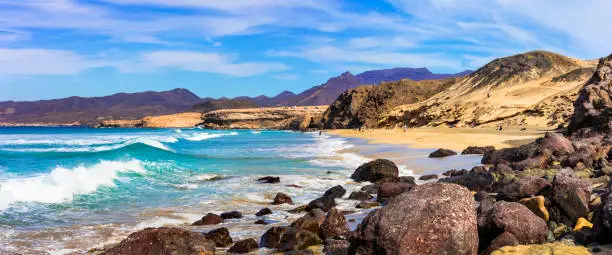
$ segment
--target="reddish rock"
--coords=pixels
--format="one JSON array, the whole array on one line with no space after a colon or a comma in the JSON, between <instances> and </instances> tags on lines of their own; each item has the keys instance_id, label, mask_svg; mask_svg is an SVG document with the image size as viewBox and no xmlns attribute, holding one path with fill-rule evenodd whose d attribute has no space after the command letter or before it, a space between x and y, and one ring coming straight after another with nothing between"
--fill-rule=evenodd
<instances>
[{"instance_id":1,"label":"reddish rock","mask_svg":"<svg viewBox=\"0 0 612 255\"><path fill-rule=\"evenodd\" d=\"M235 253L240 254L249 253L253 251L258 250L259 248L257 241L251 238L249 238L235 243L228 251L228 253Z\"/></svg>"},{"instance_id":2,"label":"reddish rock","mask_svg":"<svg viewBox=\"0 0 612 255\"><path fill-rule=\"evenodd\" d=\"M507 246L515 246L520 244L520 243L516 238L514 235L509 232L506 231L501 234L494 239L491 243L481 254L486 255L490 254L490 253L499 249L502 247Z\"/></svg>"},{"instance_id":3,"label":"reddish rock","mask_svg":"<svg viewBox=\"0 0 612 255\"><path fill-rule=\"evenodd\" d=\"M408 191L412 189L415 185L408 183L384 183L380 185L380 186L377 193L377 200L380 204L381 203L385 201L389 198L394 197L400 194Z\"/></svg>"},{"instance_id":4,"label":"reddish rock","mask_svg":"<svg viewBox=\"0 0 612 255\"><path fill-rule=\"evenodd\" d=\"M547 132L544 137L539 144L538 150L543 154L552 154L556 156L560 156L569 154L574 152L574 148L571 142L567 138L562 135L557 133Z\"/></svg>"},{"instance_id":5,"label":"reddish rock","mask_svg":"<svg viewBox=\"0 0 612 255\"><path fill-rule=\"evenodd\" d=\"M280 242L282 235L286 232L288 228L286 227L273 227L269 229L262 235L260 242L261 246L262 247L267 248L274 249L278 248L280 246Z\"/></svg>"},{"instance_id":6,"label":"reddish rock","mask_svg":"<svg viewBox=\"0 0 612 255\"><path fill-rule=\"evenodd\" d=\"M217 247L226 247L233 243L233 241L227 228L221 228L210 231L206 234L206 238L212 241L216 244Z\"/></svg>"},{"instance_id":7,"label":"reddish rock","mask_svg":"<svg viewBox=\"0 0 612 255\"><path fill-rule=\"evenodd\" d=\"M212 213L208 213L208 214L202 217L203 218L197 221L192 224L193 226L212 225L214 225L219 224L224 222L224 219L218 215Z\"/></svg>"},{"instance_id":8,"label":"reddish rock","mask_svg":"<svg viewBox=\"0 0 612 255\"><path fill-rule=\"evenodd\" d=\"M355 200L362 201L369 200L373 198L373 196L366 192L362 191L355 191L351 193L348 198L350 200Z\"/></svg>"},{"instance_id":9,"label":"reddish rock","mask_svg":"<svg viewBox=\"0 0 612 255\"><path fill-rule=\"evenodd\" d=\"M391 200L387 205L370 213L350 238L349 254L468 254L476 254L478 247L478 238L474 200L469 190L458 185L445 183L429 183L415 187L409 192L404 193Z\"/></svg>"},{"instance_id":10,"label":"reddish rock","mask_svg":"<svg viewBox=\"0 0 612 255\"><path fill-rule=\"evenodd\" d=\"M318 234L301 228L290 228L281 238L279 250L283 252L295 250L303 250L309 247L314 245L318 245L322 243L322 241L319 237Z\"/></svg>"},{"instance_id":11,"label":"reddish rock","mask_svg":"<svg viewBox=\"0 0 612 255\"><path fill-rule=\"evenodd\" d=\"M537 244L542 243L546 240L548 233L548 228L546 222L541 218L535 214L525 206L520 203L501 201L494 204L492 209L487 214L479 216L479 227L480 241L484 248L491 240L495 238L496 233L503 232L508 232L514 236L518 240L520 244Z\"/></svg>"},{"instance_id":12,"label":"reddish rock","mask_svg":"<svg viewBox=\"0 0 612 255\"><path fill-rule=\"evenodd\" d=\"M293 204L292 199L287 195L283 193L280 192L276 194L272 203L273 205L288 204Z\"/></svg>"},{"instance_id":13,"label":"reddish rock","mask_svg":"<svg viewBox=\"0 0 612 255\"><path fill-rule=\"evenodd\" d=\"M320 235L323 239L336 237L340 236L349 231L349 228L345 217L335 208L332 208L328 213L325 219L320 228Z\"/></svg>"},{"instance_id":14,"label":"reddish rock","mask_svg":"<svg viewBox=\"0 0 612 255\"><path fill-rule=\"evenodd\" d=\"M526 177L517 180L507 185L505 185L499 190L498 199L509 200L518 200L522 198L529 197L536 195L541 191L546 188L550 188L552 185L547 181L542 178L538 177Z\"/></svg>"},{"instance_id":15,"label":"reddish rock","mask_svg":"<svg viewBox=\"0 0 612 255\"><path fill-rule=\"evenodd\" d=\"M570 218L571 222L576 222L581 217L586 217L589 212L589 204L591 193L591 186L588 180L581 179L575 176L572 170L569 169L558 172L553 181L553 199L563 210L566 215Z\"/></svg>"},{"instance_id":16,"label":"reddish rock","mask_svg":"<svg viewBox=\"0 0 612 255\"><path fill-rule=\"evenodd\" d=\"M104 254L113 255L139 255L162 254L215 254L215 243L207 239L201 234L177 228L169 228L163 227L161 228L148 228L131 234L118 245L106 251Z\"/></svg>"}]
</instances>

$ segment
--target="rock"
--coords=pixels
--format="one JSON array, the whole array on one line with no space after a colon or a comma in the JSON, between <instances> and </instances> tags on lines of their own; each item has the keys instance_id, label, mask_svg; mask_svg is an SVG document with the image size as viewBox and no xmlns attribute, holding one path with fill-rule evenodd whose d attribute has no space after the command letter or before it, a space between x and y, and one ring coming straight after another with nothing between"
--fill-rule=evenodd
<instances>
[{"instance_id":1,"label":"rock","mask_svg":"<svg viewBox=\"0 0 612 255\"><path fill-rule=\"evenodd\" d=\"M520 244L516 237L509 232L506 231L496 237L492 242L481 254L490 254L494 251L506 246L515 246Z\"/></svg>"},{"instance_id":2,"label":"rock","mask_svg":"<svg viewBox=\"0 0 612 255\"><path fill-rule=\"evenodd\" d=\"M497 197L505 200L509 200L514 201L518 200L522 198L535 196L540 193L543 189L547 189L552 186L549 182L539 177L526 177L514 181L507 185L503 185L498 192L500 193Z\"/></svg>"},{"instance_id":3,"label":"rock","mask_svg":"<svg viewBox=\"0 0 612 255\"><path fill-rule=\"evenodd\" d=\"M399 182L405 183L416 184L415 182L415 178L412 176L403 176L399 177Z\"/></svg>"},{"instance_id":4,"label":"rock","mask_svg":"<svg viewBox=\"0 0 612 255\"><path fill-rule=\"evenodd\" d=\"M255 215L259 217L260 216L268 215L273 213L271 209L267 208L264 208L262 209L255 214Z\"/></svg>"},{"instance_id":5,"label":"rock","mask_svg":"<svg viewBox=\"0 0 612 255\"><path fill-rule=\"evenodd\" d=\"M353 233L350 238L349 254L472 254L476 254L478 247L478 237L474 202L470 191L458 185L445 183L428 183L414 187L410 192L404 193L390 200L387 205L370 213Z\"/></svg>"},{"instance_id":6,"label":"rock","mask_svg":"<svg viewBox=\"0 0 612 255\"><path fill-rule=\"evenodd\" d=\"M562 208L564 213L568 216L571 222L576 222L581 217L586 217L589 212L589 204L591 192L591 186L588 180L580 179L573 176L572 170L563 170L556 175L553 182L553 200Z\"/></svg>"},{"instance_id":7,"label":"rock","mask_svg":"<svg viewBox=\"0 0 612 255\"><path fill-rule=\"evenodd\" d=\"M529 198L525 198L520 200L520 203L524 205L529 209L535 214L546 221L547 223L549 220L549 213L545 206L545 198L542 196L537 196L535 197Z\"/></svg>"},{"instance_id":8,"label":"rock","mask_svg":"<svg viewBox=\"0 0 612 255\"><path fill-rule=\"evenodd\" d=\"M463 150L461 154L463 155L472 154L485 154L486 152L495 151L495 147L493 146L470 146Z\"/></svg>"},{"instance_id":9,"label":"rock","mask_svg":"<svg viewBox=\"0 0 612 255\"><path fill-rule=\"evenodd\" d=\"M263 225L268 225L269 223L262 219L260 219L256 221L255 220L254 224Z\"/></svg>"},{"instance_id":10,"label":"rock","mask_svg":"<svg viewBox=\"0 0 612 255\"><path fill-rule=\"evenodd\" d=\"M224 219L218 215L212 213L208 213L208 214L202 217L203 218L197 221L192 224L193 226L212 225L214 225L219 224L224 222Z\"/></svg>"},{"instance_id":11,"label":"rock","mask_svg":"<svg viewBox=\"0 0 612 255\"><path fill-rule=\"evenodd\" d=\"M353 174L352 174L351 178L359 182L367 181L375 183L379 182L384 180L397 179L399 174L399 170L394 162L384 159L378 159L364 164L357 168Z\"/></svg>"},{"instance_id":12,"label":"rock","mask_svg":"<svg viewBox=\"0 0 612 255\"><path fill-rule=\"evenodd\" d=\"M291 223L290 226L292 229L299 228L318 234L320 231L320 227L323 223L325 221L326 215L322 210L318 209L313 209L306 214L300 218Z\"/></svg>"},{"instance_id":13,"label":"rock","mask_svg":"<svg viewBox=\"0 0 612 255\"><path fill-rule=\"evenodd\" d=\"M325 239L325 245L323 251L326 255L348 255L348 251L350 244L347 240L345 240Z\"/></svg>"},{"instance_id":14,"label":"rock","mask_svg":"<svg viewBox=\"0 0 612 255\"><path fill-rule=\"evenodd\" d=\"M305 250L293 250L285 252L283 255L314 255L314 252L312 250L308 249L303 249Z\"/></svg>"},{"instance_id":15,"label":"rock","mask_svg":"<svg viewBox=\"0 0 612 255\"><path fill-rule=\"evenodd\" d=\"M538 150L543 154L547 154L550 153L556 156L561 156L569 154L574 152L574 148L571 142L567 138L562 135L557 133L547 132L544 137L539 144Z\"/></svg>"},{"instance_id":16,"label":"rock","mask_svg":"<svg viewBox=\"0 0 612 255\"><path fill-rule=\"evenodd\" d=\"M161 254L215 254L215 243L198 233L193 232L177 228L172 228L162 227L160 228L148 228L131 234L118 245L104 252L104 254L113 255L138 255Z\"/></svg>"},{"instance_id":17,"label":"rock","mask_svg":"<svg viewBox=\"0 0 612 255\"><path fill-rule=\"evenodd\" d=\"M279 183L280 181L280 177L266 176L267 177L263 177L256 180L261 183L266 183L270 184Z\"/></svg>"},{"instance_id":18,"label":"rock","mask_svg":"<svg viewBox=\"0 0 612 255\"><path fill-rule=\"evenodd\" d=\"M239 219L243 217L241 212L236 211L232 211L230 212L225 212L220 215L221 218L226 219Z\"/></svg>"},{"instance_id":19,"label":"rock","mask_svg":"<svg viewBox=\"0 0 612 255\"><path fill-rule=\"evenodd\" d=\"M509 246L503 247L491 253L491 255L553 255L560 254L583 255L590 255L590 253L586 247L578 246L572 246L559 242L551 243L536 245L529 245Z\"/></svg>"},{"instance_id":20,"label":"rock","mask_svg":"<svg viewBox=\"0 0 612 255\"><path fill-rule=\"evenodd\" d=\"M369 194L376 194L378 190L379 186L378 184L369 184L371 185L362 186L360 190L368 193Z\"/></svg>"},{"instance_id":21,"label":"rock","mask_svg":"<svg viewBox=\"0 0 612 255\"><path fill-rule=\"evenodd\" d=\"M400 194L408 191L412 189L415 185L413 185L409 183L384 183L380 185L380 186L377 193L377 200L380 204L381 203L385 201L389 198L394 197Z\"/></svg>"},{"instance_id":22,"label":"rock","mask_svg":"<svg viewBox=\"0 0 612 255\"><path fill-rule=\"evenodd\" d=\"M373 196L366 192L362 191L355 191L351 193L348 198L350 200L355 200L362 201L369 200L373 198Z\"/></svg>"},{"instance_id":23,"label":"rock","mask_svg":"<svg viewBox=\"0 0 612 255\"><path fill-rule=\"evenodd\" d=\"M453 169L447 171L442 174L444 176L452 177L453 176L459 176L468 173L468 171L464 169L463 170L459 170Z\"/></svg>"},{"instance_id":24,"label":"rock","mask_svg":"<svg viewBox=\"0 0 612 255\"><path fill-rule=\"evenodd\" d=\"M485 244L494 237L496 232L508 232L514 236L518 240L520 244L533 244L542 243L547 240L548 232L548 227L545 221L523 205L519 203L513 202L500 201L494 204L493 209L486 215L480 216L478 224L479 228L479 233L481 244Z\"/></svg>"},{"instance_id":25,"label":"rock","mask_svg":"<svg viewBox=\"0 0 612 255\"><path fill-rule=\"evenodd\" d=\"M327 197L323 196L325 197L318 198L312 201L308 204L307 209L309 211L315 209L320 209L326 212L336 205L335 200L333 197Z\"/></svg>"},{"instance_id":26,"label":"rock","mask_svg":"<svg viewBox=\"0 0 612 255\"><path fill-rule=\"evenodd\" d=\"M367 209L380 206L381 205L377 202L369 201L363 201L356 205L356 208L365 209Z\"/></svg>"},{"instance_id":27,"label":"rock","mask_svg":"<svg viewBox=\"0 0 612 255\"><path fill-rule=\"evenodd\" d=\"M286 232L288 228L286 227L273 227L269 229L262 235L260 242L261 247L266 248L275 249L279 247L280 246L280 242L282 235Z\"/></svg>"},{"instance_id":28,"label":"rock","mask_svg":"<svg viewBox=\"0 0 612 255\"><path fill-rule=\"evenodd\" d=\"M438 179L438 176L435 174L431 174L427 175L423 175L419 177L419 181L420 180L426 181L424 180Z\"/></svg>"},{"instance_id":29,"label":"rock","mask_svg":"<svg viewBox=\"0 0 612 255\"><path fill-rule=\"evenodd\" d=\"M534 142L529 144L523 145L516 148L509 148L487 152L483 155L482 164L489 164L493 165L504 164L508 164L513 162L517 162L533 157L537 149L537 146Z\"/></svg>"},{"instance_id":30,"label":"rock","mask_svg":"<svg viewBox=\"0 0 612 255\"><path fill-rule=\"evenodd\" d=\"M211 231L206 234L205 237L215 243L217 247L226 247L233 243L233 241L228 230L229 229L222 227L224 228L219 228Z\"/></svg>"},{"instance_id":31,"label":"rock","mask_svg":"<svg viewBox=\"0 0 612 255\"><path fill-rule=\"evenodd\" d=\"M291 197L283 193L280 192L276 194L272 203L273 205L288 204L293 204Z\"/></svg>"},{"instance_id":32,"label":"rock","mask_svg":"<svg viewBox=\"0 0 612 255\"><path fill-rule=\"evenodd\" d=\"M257 241L251 238L243 240L242 240L235 243L228 251L228 253L233 253L242 254L251 252L256 250L260 248L259 247Z\"/></svg>"},{"instance_id":33,"label":"rock","mask_svg":"<svg viewBox=\"0 0 612 255\"><path fill-rule=\"evenodd\" d=\"M451 156L457 155L457 152L456 152L452 150L440 148L440 149L437 150L429 154L428 158L439 158Z\"/></svg>"},{"instance_id":34,"label":"rock","mask_svg":"<svg viewBox=\"0 0 612 255\"><path fill-rule=\"evenodd\" d=\"M287 211L287 212L295 214L301 213L305 211L307 211L308 207L308 205L302 205L300 206L299 206L293 209Z\"/></svg>"},{"instance_id":35,"label":"rock","mask_svg":"<svg viewBox=\"0 0 612 255\"><path fill-rule=\"evenodd\" d=\"M478 174L484 174L488 173L488 169L486 167L482 166L477 166L473 167L470 171L470 172Z\"/></svg>"},{"instance_id":36,"label":"rock","mask_svg":"<svg viewBox=\"0 0 612 255\"><path fill-rule=\"evenodd\" d=\"M570 133L575 133L581 129L587 128L597 132L608 133L612 125L610 115L611 117L610 108L612 108L611 92L612 74L612 55L600 60L597 69L591 78L580 91L578 98L574 104L574 113L570 122L568 129Z\"/></svg>"},{"instance_id":37,"label":"rock","mask_svg":"<svg viewBox=\"0 0 612 255\"><path fill-rule=\"evenodd\" d=\"M440 181L438 182L454 183L465 187L472 191L478 192L483 191L487 191L494 184L495 180L494 176L489 173L481 174L473 172L468 173L463 175L443 178L438 180Z\"/></svg>"},{"instance_id":38,"label":"rock","mask_svg":"<svg viewBox=\"0 0 612 255\"><path fill-rule=\"evenodd\" d=\"M573 231L579 231L584 228L588 228L592 229L593 228L593 224L589 222L589 221L584 218L580 217L582 218L579 218L575 225L575 226L573 229Z\"/></svg>"},{"instance_id":39,"label":"rock","mask_svg":"<svg viewBox=\"0 0 612 255\"><path fill-rule=\"evenodd\" d=\"M321 239L319 238L318 234L312 232L301 228L290 228L281 238L279 250L283 252L287 251L296 250L303 250L311 246L318 245L322 243Z\"/></svg>"},{"instance_id":40,"label":"rock","mask_svg":"<svg viewBox=\"0 0 612 255\"><path fill-rule=\"evenodd\" d=\"M320 228L320 236L324 238L331 238L339 236L349 231L349 228L346 219L344 215L340 214L336 208L332 208L328 213L323 223Z\"/></svg>"},{"instance_id":41,"label":"rock","mask_svg":"<svg viewBox=\"0 0 612 255\"><path fill-rule=\"evenodd\" d=\"M329 189L325 192L323 196L326 197L339 198L343 197L346 193L346 191L340 184Z\"/></svg>"}]
</instances>

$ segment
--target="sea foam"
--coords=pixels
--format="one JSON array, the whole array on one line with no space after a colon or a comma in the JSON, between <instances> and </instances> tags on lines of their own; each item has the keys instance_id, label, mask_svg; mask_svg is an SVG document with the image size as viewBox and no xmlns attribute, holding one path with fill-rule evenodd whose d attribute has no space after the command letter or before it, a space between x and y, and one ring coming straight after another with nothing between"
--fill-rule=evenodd
<instances>
[{"instance_id":1,"label":"sea foam","mask_svg":"<svg viewBox=\"0 0 612 255\"><path fill-rule=\"evenodd\" d=\"M0 210L6 209L11 203L18 202L29 202L58 203L71 201L75 195L91 193L95 191L102 186L114 186L119 173L124 172L136 172L141 173L146 172L140 160L133 159L128 161L102 161L99 163L88 167L84 166L80 166L70 169L62 167L57 167L49 173L33 177L17 179L13 179L0 183Z\"/></svg>"}]
</instances>

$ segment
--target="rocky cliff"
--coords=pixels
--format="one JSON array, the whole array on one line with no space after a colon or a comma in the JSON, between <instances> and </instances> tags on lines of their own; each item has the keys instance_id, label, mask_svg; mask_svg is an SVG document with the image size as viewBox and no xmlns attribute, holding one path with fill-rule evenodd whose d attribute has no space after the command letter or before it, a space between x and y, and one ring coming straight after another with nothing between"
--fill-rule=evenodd
<instances>
[{"instance_id":1,"label":"rocky cliff","mask_svg":"<svg viewBox=\"0 0 612 255\"><path fill-rule=\"evenodd\" d=\"M608 57L601 59L598 65L597 70L588 82L580 91L579 96L574 105L575 107L574 114L571 120L571 124L569 128L571 133L583 128L588 128L596 131L609 133L612 129L612 100L610 97L612 93L612 54Z\"/></svg>"},{"instance_id":2,"label":"rocky cliff","mask_svg":"<svg viewBox=\"0 0 612 255\"><path fill-rule=\"evenodd\" d=\"M305 107L287 107L265 108L237 109L228 109L209 112L203 115L201 125L207 128L218 129L279 129L302 130L316 127L315 122L320 119L322 114L327 108L327 106L309 106Z\"/></svg>"},{"instance_id":3,"label":"rocky cliff","mask_svg":"<svg viewBox=\"0 0 612 255\"><path fill-rule=\"evenodd\" d=\"M416 103L399 106L388 112L381 117L380 126L391 126L399 123L411 126L436 126L445 125L454 126L495 125L501 122L506 124L547 126L554 127L567 122L572 113L572 104L580 87L588 80L594 69L594 62L579 60L544 51L535 51L495 60L486 65L464 79L458 81L432 97Z\"/></svg>"}]
</instances>

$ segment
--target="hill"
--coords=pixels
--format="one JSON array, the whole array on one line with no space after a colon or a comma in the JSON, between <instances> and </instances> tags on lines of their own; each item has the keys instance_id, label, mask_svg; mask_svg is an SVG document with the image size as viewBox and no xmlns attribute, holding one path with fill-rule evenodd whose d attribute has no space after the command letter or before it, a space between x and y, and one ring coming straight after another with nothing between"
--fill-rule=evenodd
<instances>
[{"instance_id":1,"label":"hill","mask_svg":"<svg viewBox=\"0 0 612 255\"><path fill-rule=\"evenodd\" d=\"M120 93L108 96L87 98L83 97L72 97L61 99L24 102L0 102L0 123L7 123L28 125L43 124L61 124L90 125L105 119L137 119L146 116L165 115L190 110L195 104L200 103L202 99L188 90L184 89L175 89L170 91L156 92L150 91L138 93Z\"/></svg>"}]
</instances>

